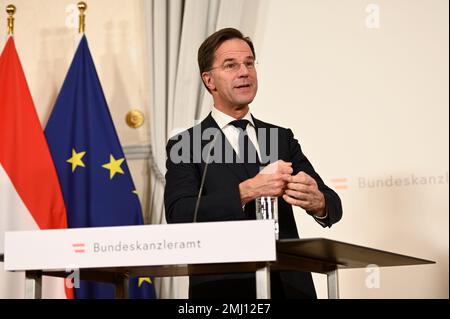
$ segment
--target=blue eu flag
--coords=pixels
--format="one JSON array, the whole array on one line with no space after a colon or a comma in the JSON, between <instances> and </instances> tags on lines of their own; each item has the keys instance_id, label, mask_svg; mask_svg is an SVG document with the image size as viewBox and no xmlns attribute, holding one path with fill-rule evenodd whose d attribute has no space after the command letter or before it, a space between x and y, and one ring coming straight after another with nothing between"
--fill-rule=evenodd
<instances>
[{"instance_id":1,"label":"blue eu flag","mask_svg":"<svg viewBox=\"0 0 450 319\"><path fill-rule=\"evenodd\" d=\"M114 126L88 46L87 39L83 35L46 127L45 132L49 146L58 174L68 215L69 228L133 225L143 225L143 220L140 203ZM114 298L114 285L89 282L81 282L81 287L75 290L75 297L80 298ZM130 281L130 298L155 298L155 291L151 278L135 278Z\"/></svg>"}]
</instances>

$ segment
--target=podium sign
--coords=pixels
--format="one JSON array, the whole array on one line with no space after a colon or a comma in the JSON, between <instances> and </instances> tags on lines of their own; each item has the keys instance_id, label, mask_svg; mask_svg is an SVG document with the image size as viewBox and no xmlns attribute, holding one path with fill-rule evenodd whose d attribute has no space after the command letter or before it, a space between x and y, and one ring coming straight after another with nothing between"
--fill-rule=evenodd
<instances>
[{"instance_id":1,"label":"podium sign","mask_svg":"<svg viewBox=\"0 0 450 319\"><path fill-rule=\"evenodd\" d=\"M11 271L34 270L55 270L71 268L94 268L107 267L173 265L183 264L276 261L276 245L273 220L243 221L158 225L69 229L30 231L5 232L5 270Z\"/></svg>"},{"instance_id":2,"label":"podium sign","mask_svg":"<svg viewBox=\"0 0 450 319\"><path fill-rule=\"evenodd\" d=\"M266 299L271 297L270 271L310 271L327 275L328 291L329 298L339 298L338 269L361 268L374 264L380 267L429 264L435 263L429 260L322 238L275 240L274 220L242 221L116 227L88 228L36 231L5 232L5 243L4 269L10 271L25 271L26 279L26 298L40 298L42 276L67 277L67 270L79 269L81 280L92 280L116 284L116 297L127 297L128 277L147 277L184 276L239 272L256 273L256 298Z\"/></svg>"}]
</instances>

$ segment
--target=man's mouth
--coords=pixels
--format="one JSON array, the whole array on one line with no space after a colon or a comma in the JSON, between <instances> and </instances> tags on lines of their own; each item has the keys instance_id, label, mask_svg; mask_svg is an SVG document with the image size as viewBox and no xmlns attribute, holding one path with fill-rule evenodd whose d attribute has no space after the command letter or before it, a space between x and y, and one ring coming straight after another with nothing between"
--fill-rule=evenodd
<instances>
[{"instance_id":1,"label":"man's mouth","mask_svg":"<svg viewBox=\"0 0 450 319\"><path fill-rule=\"evenodd\" d=\"M237 86L234 88L241 89L249 88L252 86L249 84L242 84Z\"/></svg>"}]
</instances>

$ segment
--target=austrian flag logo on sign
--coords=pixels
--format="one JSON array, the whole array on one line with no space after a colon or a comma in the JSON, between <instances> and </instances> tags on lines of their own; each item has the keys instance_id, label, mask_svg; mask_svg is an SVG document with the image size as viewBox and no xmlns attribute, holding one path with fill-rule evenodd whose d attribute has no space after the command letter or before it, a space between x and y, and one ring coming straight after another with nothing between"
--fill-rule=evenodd
<instances>
[{"instance_id":1,"label":"austrian flag logo on sign","mask_svg":"<svg viewBox=\"0 0 450 319\"><path fill-rule=\"evenodd\" d=\"M85 244L83 243L75 243L71 245L73 246L72 247L75 253L85 253Z\"/></svg>"}]
</instances>

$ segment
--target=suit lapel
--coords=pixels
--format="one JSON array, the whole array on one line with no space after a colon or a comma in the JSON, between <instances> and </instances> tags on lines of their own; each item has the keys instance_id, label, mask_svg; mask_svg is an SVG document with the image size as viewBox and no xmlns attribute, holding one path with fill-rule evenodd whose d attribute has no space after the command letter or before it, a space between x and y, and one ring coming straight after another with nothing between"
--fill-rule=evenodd
<instances>
[{"instance_id":1,"label":"suit lapel","mask_svg":"<svg viewBox=\"0 0 450 319\"><path fill-rule=\"evenodd\" d=\"M268 153L271 149L270 147L271 135L272 131L271 131L270 127L263 122L256 119L252 114L253 121L254 121L257 138L260 151L261 155L261 166L265 166L271 163L269 159L270 157ZM265 135L260 134L264 131Z\"/></svg>"},{"instance_id":2,"label":"suit lapel","mask_svg":"<svg viewBox=\"0 0 450 319\"><path fill-rule=\"evenodd\" d=\"M246 169L244 164L240 163L235 163L234 161L231 163L225 163L225 154L225 150L232 150L233 154L233 158L236 159L237 155L226 137L215 121L212 117L211 113L201 122L201 128L202 134L206 130L211 128L216 129L220 131L218 138L220 138L222 143L222 156L221 161L226 165L220 164L211 163L210 165L214 166L216 165L220 165L220 167L225 167L229 170L241 181L245 180L249 178L249 174ZM202 150L212 141L213 137L208 140L202 140Z\"/></svg>"}]
</instances>

